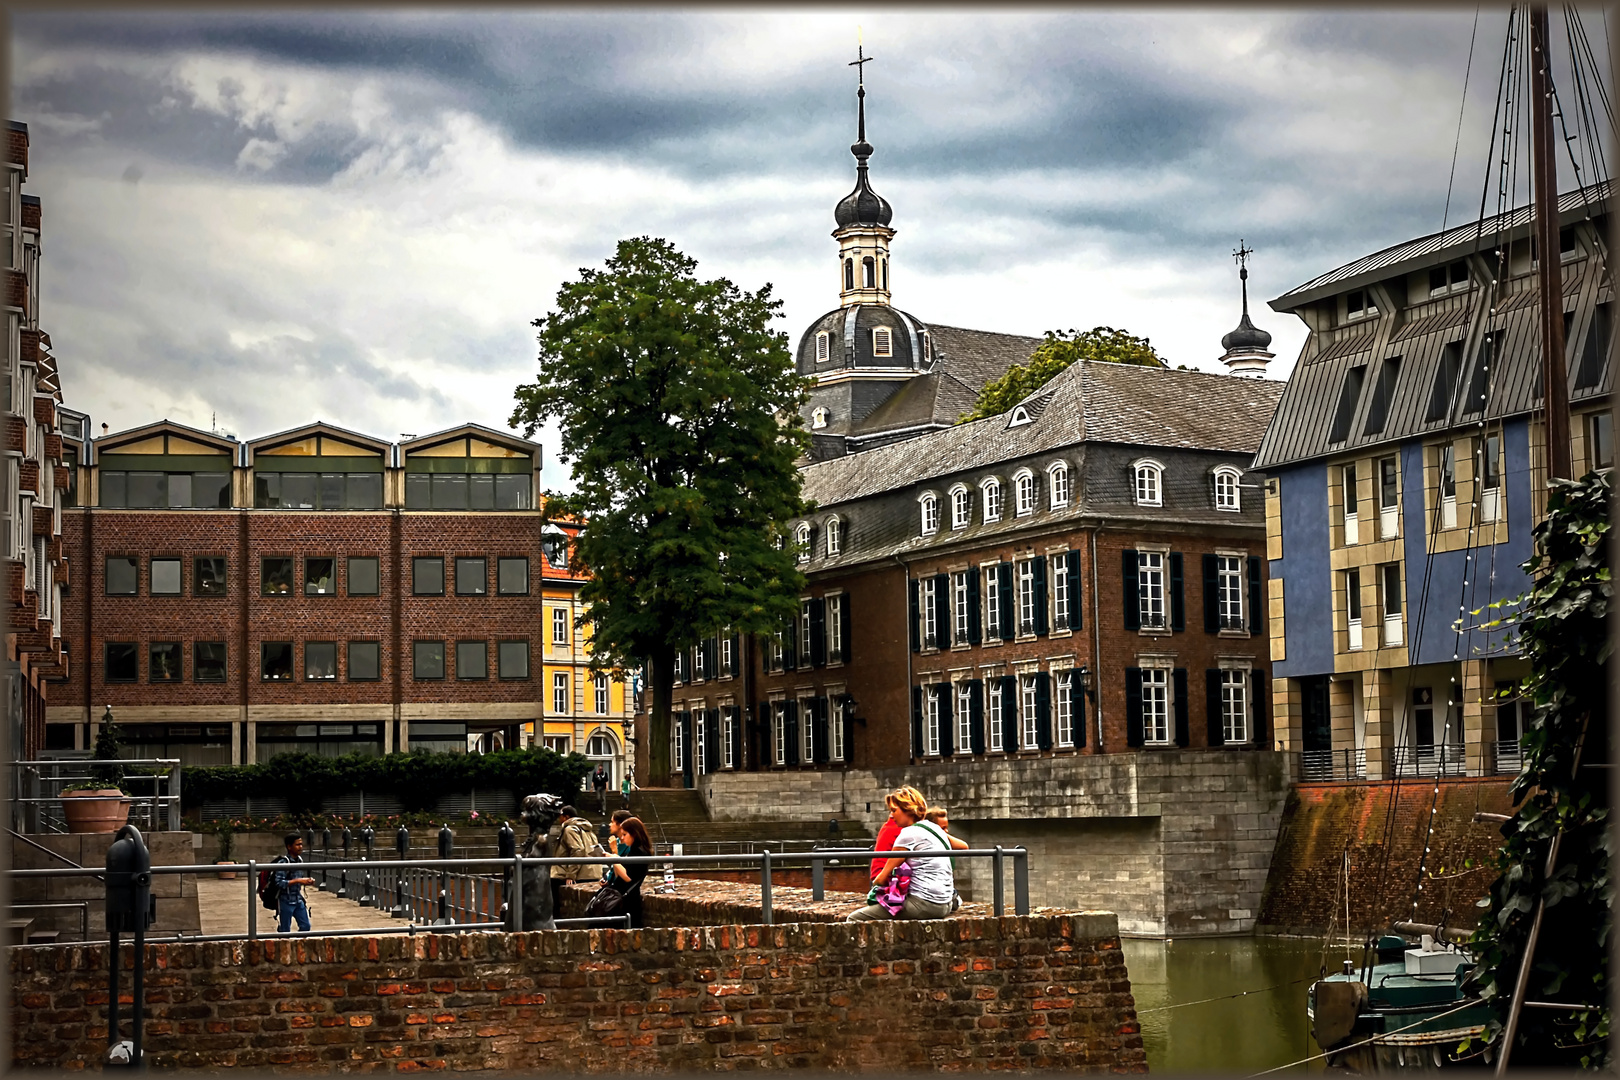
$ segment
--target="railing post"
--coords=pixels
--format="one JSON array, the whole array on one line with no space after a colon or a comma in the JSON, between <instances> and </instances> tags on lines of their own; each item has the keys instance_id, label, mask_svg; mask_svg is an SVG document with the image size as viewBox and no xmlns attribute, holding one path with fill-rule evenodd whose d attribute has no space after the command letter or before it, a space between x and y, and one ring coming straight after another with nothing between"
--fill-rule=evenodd
<instances>
[{"instance_id":1,"label":"railing post","mask_svg":"<svg viewBox=\"0 0 1620 1080\"><path fill-rule=\"evenodd\" d=\"M995 854L992 859L993 893L993 915L998 918L1004 916L1004 871L1002 855L1003 848L999 844L995 846Z\"/></svg>"},{"instance_id":2,"label":"railing post","mask_svg":"<svg viewBox=\"0 0 1620 1080\"><path fill-rule=\"evenodd\" d=\"M172 766L169 776L169 792L170 800L168 808L168 830L172 832L179 832L181 822L181 765L177 763Z\"/></svg>"},{"instance_id":3,"label":"railing post","mask_svg":"<svg viewBox=\"0 0 1620 1080\"><path fill-rule=\"evenodd\" d=\"M772 868L771 853L768 847L761 852L761 888L762 920L765 925L772 925Z\"/></svg>"},{"instance_id":4,"label":"railing post","mask_svg":"<svg viewBox=\"0 0 1620 1080\"><path fill-rule=\"evenodd\" d=\"M1016 915L1025 916L1029 915L1029 896L1028 853L1027 848L1021 847L1014 850L1014 903Z\"/></svg>"},{"instance_id":5,"label":"railing post","mask_svg":"<svg viewBox=\"0 0 1620 1080\"><path fill-rule=\"evenodd\" d=\"M248 904L247 923L248 931L247 936L250 941L257 937L257 918L258 898L257 894L258 878L258 872L255 860L249 859L248 864L249 871L247 877L248 883L247 898Z\"/></svg>"},{"instance_id":6,"label":"railing post","mask_svg":"<svg viewBox=\"0 0 1620 1080\"><path fill-rule=\"evenodd\" d=\"M514 932L520 932L526 929L524 921L522 860L520 855L513 855L514 866L509 904L512 915L510 926Z\"/></svg>"},{"instance_id":7,"label":"railing post","mask_svg":"<svg viewBox=\"0 0 1620 1080\"><path fill-rule=\"evenodd\" d=\"M813 852L811 856L812 866L812 880L813 900L818 902L824 900L824 871L823 860Z\"/></svg>"},{"instance_id":8,"label":"railing post","mask_svg":"<svg viewBox=\"0 0 1620 1080\"><path fill-rule=\"evenodd\" d=\"M345 825L342 830L341 841L343 852L343 861L347 862L349 858L352 835L349 826ZM346 899L348 895L348 886L347 877L348 869L346 865L340 869L340 879L339 888L335 895L341 899Z\"/></svg>"}]
</instances>

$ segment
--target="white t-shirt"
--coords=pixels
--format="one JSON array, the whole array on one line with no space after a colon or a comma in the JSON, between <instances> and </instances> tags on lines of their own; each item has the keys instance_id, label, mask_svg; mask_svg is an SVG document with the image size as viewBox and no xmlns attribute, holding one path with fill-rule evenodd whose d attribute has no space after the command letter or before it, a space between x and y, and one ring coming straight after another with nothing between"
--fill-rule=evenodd
<instances>
[{"instance_id":1,"label":"white t-shirt","mask_svg":"<svg viewBox=\"0 0 1620 1080\"><path fill-rule=\"evenodd\" d=\"M950 858L931 857L906 860L912 875L910 894L938 903L949 903L955 895L954 879ZM902 830L894 842L894 850L951 850L939 838L933 829L916 824Z\"/></svg>"}]
</instances>

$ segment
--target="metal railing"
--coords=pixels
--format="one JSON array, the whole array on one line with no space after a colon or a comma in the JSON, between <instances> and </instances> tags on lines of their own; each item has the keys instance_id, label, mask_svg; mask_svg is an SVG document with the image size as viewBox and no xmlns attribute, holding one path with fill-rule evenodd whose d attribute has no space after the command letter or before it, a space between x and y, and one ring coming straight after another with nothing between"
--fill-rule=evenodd
<instances>
[{"instance_id":1,"label":"metal railing","mask_svg":"<svg viewBox=\"0 0 1620 1080\"><path fill-rule=\"evenodd\" d=\"M1338 750L1301 750L1299 776L1300 780L1307 782L1321 782L1362 780L1366 778L1366 754L1364 749L1342 749Z\"/></svg>"},{"instance_id":2,"label":"metal railing","mask_svg":"<svg viewBox=\"0 0 1620 1080\"><path fill-rule=\"evenodd\" d=\"M121 759L110 761L91 759L11 761L11 828L22 833L68 833L61 797L65 788L94 780L98 769L117 767L124 770L122 785L130 791L130 822L148 831L181 830L181 763L179 759Z\"/></svg>"},{"instance_id":3,"label":"metal railing","mask_svg":"<svg viewBox=\"0 0 1620 1080\"><path fill-rule=\"evenodd\" d=\"M1494 771L1498 774L1517 774L1521 770L1523 758L1521 745L1517 739L1497 741L1495 745L1494 762Z\"/></svg>"},{"instance_id":4,"label":"metal railing","mask_svg":"<svg viewBox=\"0 0 1620 1080\"><path fill-rule=\"evenodd\" d=\"M1465 753L1463 744L1447 744L1433 745L1396 745L1392 751L1393 774L1397 778L1448 776L1462 776L1466 774Z\"/></svg>"}]
</instances>

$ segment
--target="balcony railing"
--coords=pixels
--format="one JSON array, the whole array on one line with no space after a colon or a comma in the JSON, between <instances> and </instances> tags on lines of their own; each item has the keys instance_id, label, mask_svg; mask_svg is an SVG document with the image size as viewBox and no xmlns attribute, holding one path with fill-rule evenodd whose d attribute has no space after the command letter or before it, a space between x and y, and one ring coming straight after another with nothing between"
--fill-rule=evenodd
<instances>
[{"instance_id":1,"label":"balcony railing","mask_svg":"<svg viewBox=\"0 0 1620 1080\"><path fill-rule=\"evenodd\" d=\"M1393 748L1393 770L1396 778L1444 776L1461 776L1466 774L1464 747L1460 744L1448 744L1420 745L1399 745Z\"/></svg>"},{"instance_id":2,"label":"balcony railing","mask_svg":"<svg viewBox=\"0 0 1620 1080\"><path fill-rule=\"evenodd\" d=\"M1499 740L1495 745L1494 761L1496 774L1517 774L1522 766L1522 751L1519 740Z\"/></svg>"},{"instance_id":3,"label":"balcony railing","mask_svg":"<svg viewBox=\"0 0 1620 1080\"><path fill-rule=\"evenodd\" d=\"M1303 782L1320 782L1361 780L1366 778L1366 755L1363 749L1301 751L1299 777Z\"/></svg>"}]
</instances>

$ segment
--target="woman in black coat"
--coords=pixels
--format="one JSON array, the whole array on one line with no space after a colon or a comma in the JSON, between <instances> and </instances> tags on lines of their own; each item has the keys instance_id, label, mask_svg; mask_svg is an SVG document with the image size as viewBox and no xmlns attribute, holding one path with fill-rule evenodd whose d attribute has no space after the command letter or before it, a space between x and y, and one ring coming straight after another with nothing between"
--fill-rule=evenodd
<instances>
[{"instance_id":1,"label":"woman in black coat","mask_svg":"<svg viewBox=\"0 0 1620 1080\"><path fill-rule=\"evenodd\" d=\"M611 874L605 881L603 887L613 889L625 895L622 911L629 916L632 929L645 926L641 889L651 867L651 863L614 863ZM631 844L623 854L633 856L652 856L653 849L649 834L639 818L629 817L619 824L620 835Z\"/></svg>"}]
</instances>

